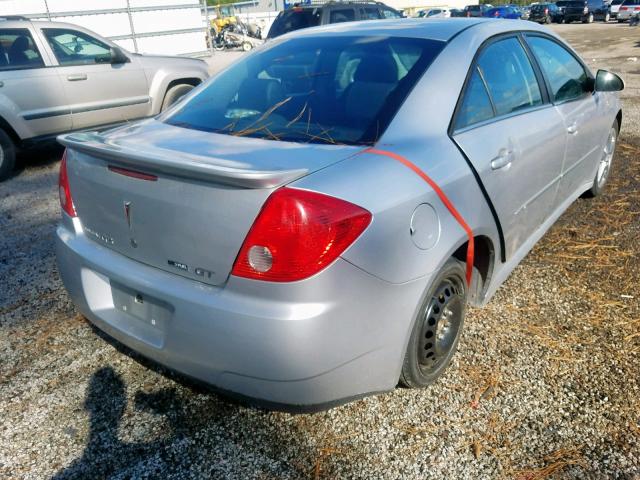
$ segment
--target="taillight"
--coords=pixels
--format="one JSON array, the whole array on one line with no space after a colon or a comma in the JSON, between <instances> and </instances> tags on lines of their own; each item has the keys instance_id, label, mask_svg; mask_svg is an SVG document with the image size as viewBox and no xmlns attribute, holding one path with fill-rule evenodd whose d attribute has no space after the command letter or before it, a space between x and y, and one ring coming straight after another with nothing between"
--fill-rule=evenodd
<instances>
[{"instance_id":1,"label":"taillight","mask_svg":"<svg viewBox=\"0 0 640 480\"><path fill-rule=\"evenodd\" d=\"M627 9L627 7L621 7L618 9L626 11Z\"/></svg>"},{"instance_id":2,"label":"taillight","mask_svg":"<svg viewBox=\"0 0 640 480\"><path fill-rule=\"evenodd\" d=\"M370 212L356 205L337 198L314 192L285 187L275 191L267 200L251 228L238 254L231 273L236 276L275 282L287 282L305 279L319 272L328 266L354 242L371 222L372 216Z\"/></svg>"},{"instance_id":3,"label":"taillight","mask_svg":"<svg viewBox=\"0 0 640 480\"><path fill-rule=\"evenodd\" d=\"M548 15L549 11L548 8L545 8L544 13L546 15Z\"/></svg>"},{"instance_id":4,"label":"taillight","mask_svg":"<svg viewBox=\"0 0 640 480\"><path fill-rule=\"evenodd\" d=\"M71 217L76 217L77 215L73 202L69 185L67 169L67 152L65 148L60 165L59 176L59 196L61 208Z\"/></svg>"},{"instance_id":5,"label":"taillight","mask_svg":"<svg viewBox=\"0 0 640 480\"><path fill-rule=\"evenodd\" d=\"M494 16L497 17L499 17L499 13L497 10L495 13L494 11Z\"/></svg>"}]
</instances>

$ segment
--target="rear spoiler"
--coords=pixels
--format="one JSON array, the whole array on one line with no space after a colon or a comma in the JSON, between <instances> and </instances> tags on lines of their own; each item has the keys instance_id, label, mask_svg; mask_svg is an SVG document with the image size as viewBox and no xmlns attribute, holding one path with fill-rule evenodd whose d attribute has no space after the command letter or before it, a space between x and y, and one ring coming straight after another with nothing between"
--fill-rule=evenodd
<instances>
[{"instance_id":1,"label":"rear spoiler","mask_svg":"<svg viewBox=\"0 0 640 480\"><path fill-rule=\"evenodd\" d=\"M70 149L125 166L140 168L151 171L191 179L209 181L245 188L255 189L262 188L273 188L290 182L307 174L308 169L270 170L264 171L229 167L224 165L224 160L213 157L196 155L155 148L142 151L107 141L98 132L80 132L58 136L58 142Z\"/></svg>"}]
</instances>

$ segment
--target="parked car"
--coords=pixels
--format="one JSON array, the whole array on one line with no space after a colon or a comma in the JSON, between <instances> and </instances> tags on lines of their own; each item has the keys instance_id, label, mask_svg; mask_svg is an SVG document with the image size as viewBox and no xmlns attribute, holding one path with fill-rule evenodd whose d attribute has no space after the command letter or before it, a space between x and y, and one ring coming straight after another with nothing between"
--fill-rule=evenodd
<instances>
[{"instance_id":1,"label":"parked car","mask_svg":"<svg viewBox=\"0 0 640 480\"><path fill-rule=\"evenodd\" d=\"M612 20L616 20L618 15L619 9L622 4L624 0L612 0L610 4L609 13L610 11L610 16Z\"/></svg>"},{"instance_id":2,"label":"parked car","mask_svg":"<svg viewBox=\"0 0 640 480\"><path fill-rule=\"evenodd\" d=\"M329 2L319 5L297 5L280 12L274 21L269 31L267 38L274 38L289 32L305 28L329 24L363 20L402 18L402 13L380 2L363 0Z\"/></svg>"},{"instance_id":3,"label":"parked car","mask_svg":"<svg viewBox=\"0 0 640 480\"><path fill-rule=\"evenodd\" d=\"M523 6L520 6L519 9L520 10L522 14L521 19L525 20L529 20L531 10L531 6L527 5Z\"/></svg>"},{"instance_id":4,"label":"parked car","mask_svg":"<svg viewBox=\"0 0 640 480\"><path fill-rule=\"evenodd\" d=\"M31 21L21 17L0 17L0 180L7 178L13 172L17 149L34 145L64 132L112 125L150 116L159 113L208 77L207 64L200 60L176 57L150 56L132 54L94 33L78 26L65 23Z\"/></svg>"},{"instance_id":5,"label":"parked car","mask_svg":"<svg viewBox=\"0 0 640 480\"><path fill-rule=\"evenodd\" d=\"M529 20L535 22L542 24L548 24L554 22L558 23L562 21L562 15L559 9L556 4L552 3L541 3L532 6L530 11Z\"/></svg>"},{"instance_id":6,"label":"parked car","mask_svg":"<svg viewBox=\"0 0 640 480\"><path fill-rule=\"evenodd\" d=\"M272 408L314 409L403 385L420 388L437 380L452 359L462 332L467 304L484 305L543 234L579 196L601 194L609 176L622 114L617 91L624 87L619 76L600 70L596 75L558 35L533 23L475 20L428 22L416 19L310 28L269 43L235 63L189 97L158 117L103 133L75 133L59 138L67 148L60 169L61 222L57 229L57 256L60 275L79 311L104 332L148 358L238 396L260 399Z\"/></svg>"},{"instance_id":7,"label":"parked car","mask_svg":"<svg viewBox=\"0 0 640 480\"><path fill-rule=\"evenodd\" d=\"M466 17L482 17L486 11L494 6L487 4L477 4L465 6L464 11Z\"/></svg>"},{"instance_id":8,"label":"parked car","mask_svg":"<svg viewBox=\"0 0 640 480\"><path fill-rule=\"evenodd\" d=\"M584 23L591 23L595 20L599 20L607 22L610 18L609 5L602 0L560 0L555 3L560 9L563 23L570 23L576 21L580 21Z\"/></svg>"},{"instance_id":9,"label":"parked car","mask_svg":"<svg viewBox=\"0 0 640 480\"><path fill-rule=\"evenodd\" d=\"M624 22L630 20L633 15L640 14L640 0L624 0L623 4L621 5L619 9L617 18L618 22Z\"/></svg>"},{"instance_id":10,"label":"parked car","mask_svg":"<svg viewBox=\"0 0 640 480\"><path fill-rule=\"evenodd\" d=\"M451 17L451 13L449 9L445 7L437 7L439 8L434 8L426 10L419 11L417 17L420 18L447 18Z\"/></svg>"},{"instance_id":11,"label":"parked car","mask_svg":"<svg viewBox=\"0 0 640 480\"><path fill-rule=\"evenodd\" d=\"M495 7L488 10L482 15L485 17L491 18L514 19L520 19L522 14L518 9L508 6L498 6L500 7Z\"/></svg>"},{"instance_id":12,"label":"parked car","mask_svg":"<svg viewBox=\"0 0 640 480\"><path fill-rule=\"evenodd\" d=\"M464 9L450 9L450 16L453 17L465 17L466 15Z\"/></svg>"}]
</instances>

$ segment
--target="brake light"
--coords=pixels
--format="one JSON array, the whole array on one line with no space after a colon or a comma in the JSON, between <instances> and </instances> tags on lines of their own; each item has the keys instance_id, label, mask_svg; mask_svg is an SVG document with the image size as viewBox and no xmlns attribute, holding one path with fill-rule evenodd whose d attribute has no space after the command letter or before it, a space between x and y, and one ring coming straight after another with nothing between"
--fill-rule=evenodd
<instances>
[{"instance_id":1,"label":"brake light","mask_svg":"<svg viewBox=\"0 0 640 480\"><path fill-rule=\"evenodd\" d=\"M494 13L494 17L499 17L499 12L497 11L495 12Z\"/></svg>"},{"instance_id":2,"label":"brake light","mask_svg":"<svg viewBox=\"0 0 640 480\"><path fill-rule=\"evenodd\" d=\"M622 6L618 9L620 10L624 10L625 11L629 8Z\"/></svg>"},{"instance_id":3,"label":"brake light","mask_svg":"<svg viewBox=\"0 0 640 480\"><path fill-rule=\"evenodd\" d=\"M328 266L350 246L370 224L372 217L371 213L361 207L337 198L314 192L284 187L274 192L267 200L251 228L236 259L231 273L235 276L277 282L287 282L305 279L319 272Z\"/></svg>"},{"instance_id":4,"label":"brake light","mask_svg":"<svg viewBox=\"0 0 640 480\"><path fill-rule=\"evenodd\" d=\"M61 208L71 217L77 217L77 215L71 194L68 178L67 167L67 151L65 148L60 165L59 176L59 196Z\"/></svg>"},{"instance_id":5,"label":"brake light","mask_svg":"<svg viewBox=\"0 0 640 480\"><path fill-rule=\"evenodd\" d=\"M546 15L548 15L549 11L548 8L545 8L544 13Z\"/></svg>"},{"instance_id":6,"label":"brake light","mask_svg":"<svg viewBox=\"0 0 640 480\"><path fill-rule=\"evenodd\" d=\"M634 10L640 10L640 7L634 7Z\"/></svg>"}]
</instances>

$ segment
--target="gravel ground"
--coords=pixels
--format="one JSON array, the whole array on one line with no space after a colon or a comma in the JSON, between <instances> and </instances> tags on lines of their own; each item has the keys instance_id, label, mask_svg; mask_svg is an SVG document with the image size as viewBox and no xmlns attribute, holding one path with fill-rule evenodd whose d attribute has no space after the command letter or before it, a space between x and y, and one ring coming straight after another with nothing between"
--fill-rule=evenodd
<instances>
[{"instance_id":1,"label":"gravel ground","mask_svg":"<svg viewBox=\"0 0 640 480\"><path fill-rule=\"evenodd\" d=\"M0 187L0 478L405 478L605 478L640 479L640 274L639 257L640 174L638 163L640 151L640 62L640 31L621 24L554 26L595 66L609 67L626 78L624 126L608 193L595 200L578 200L518 267L486 308L470 310L460 350L447 374L431 388L419 391L400 389L313 415L291 415L246 408L195 386L152 365L92 328L76 311L64 291L56 270L52 239L59 208L55 186L60 150L33 152L23 160L27 166Z\"/></svg>"}]
</instances>

